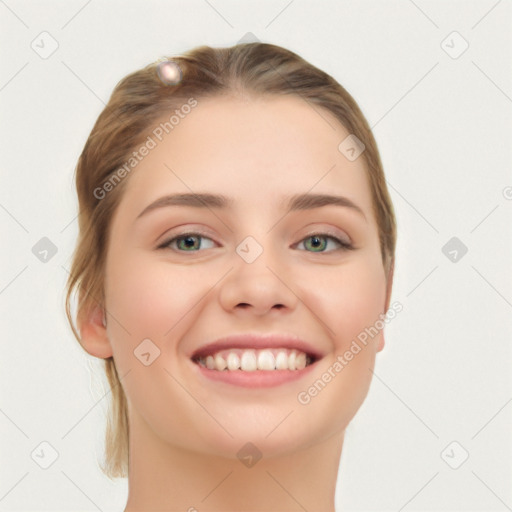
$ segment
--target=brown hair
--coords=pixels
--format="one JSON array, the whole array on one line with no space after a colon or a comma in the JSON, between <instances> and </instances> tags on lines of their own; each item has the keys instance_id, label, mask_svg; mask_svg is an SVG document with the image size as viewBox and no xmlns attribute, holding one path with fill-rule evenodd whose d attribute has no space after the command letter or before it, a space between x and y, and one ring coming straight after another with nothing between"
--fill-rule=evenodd
<instances>
[{"instance_id":1,"label":"brown hair","mask_svg":"<svg viewBox=\"0 0 512 512\"><path fill-rule=\"evenodd\" d=\"M66 313L75 337L81 341L72 319L70 300L74 291L79 290L79 301L77 307L77 325L81 326L86 314L96 305L104 308L104 276L107 242L113 214L122 197L126 178L100 199L95 191L102 187L126 163L135 147L143 141L150 127L166 112L175 110L192 97L198 99L227 94L242 95L294 95L333 114L346 129L364 143L365 149L361 156L365 159L373 201L374 212L379 231L382 260L387 274L393 268L396 239L396 221L376 143L367 121L353 98L336 80L291 51L275 45L263 43L245 43L226 48L197 47L181 55L169 58L178 65L183 77L175 86L164 83L159 75L158 61L128 75L117 84L106 106L99 116L87 140L76 167L76 183L79 205L79 235L67 284ZM105 464L101 469L109 477L127 477L129 456L127 402L112 356L104 360L106 374L112 393L112 397L105 437Z\"/></svg>"}]
</instances>

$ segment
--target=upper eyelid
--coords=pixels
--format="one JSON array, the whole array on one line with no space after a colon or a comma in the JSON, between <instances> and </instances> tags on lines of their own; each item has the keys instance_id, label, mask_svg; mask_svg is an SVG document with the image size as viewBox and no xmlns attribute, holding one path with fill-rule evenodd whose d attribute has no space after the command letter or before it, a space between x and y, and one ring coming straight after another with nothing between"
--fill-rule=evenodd
<instances>
[{"instance_id":1,"label":"upper eyelid","mask_svg":"<svg viewBox=\"0 0 512 512\"><path fill-rule=\"evenodd\" d=\"M309 233L305 235L301 238L305 238L317 234L324 236L330 236L341 239L343 242L344 240L344 235L348 240L345 241L348 243L352 243L352 241L351 237L347 234L343 232L339 232L333 229L323 229L319 228L321 229L314 229L308 232Z\"/></svg>"},{"instance_id":2,"label":"upper eyelid","mask_svg":"<svg viewBox=\"0 0 512 512\"><path fill-rule=\"evenodd\" d=\"M210 238L215 238L215 235L204 230L200 228L188 227L182 231L174 232L174 229L168 231L158 239L161 239L161 243L167 242L175 238L182 237L188 235L198 235ZM177 227L179 228L174 228L179 230L181 228Z\"/></svg>"},{"instance_id":3,"label":"upper eyelid","mask_svg":"<svg viewBox=\"0 0 512 512\"><path fill-rule=\"evenodd\" d=\"M301 239L316 234L326 235L331 236L342 239L346 237L348 243L352 243L352 237L347 233L339 228L328 228L316 227L308 230L306 234L302 235ZM183 236L189 234L193 234L214 238L217 236L213 233L200 227L189 226L181 232L176 233L168 236L177 237ZM160 238L164 239L170 239L164 235ZM179 226L175 228L175 229L179 229Z\"/></svg>"}]
</instances>

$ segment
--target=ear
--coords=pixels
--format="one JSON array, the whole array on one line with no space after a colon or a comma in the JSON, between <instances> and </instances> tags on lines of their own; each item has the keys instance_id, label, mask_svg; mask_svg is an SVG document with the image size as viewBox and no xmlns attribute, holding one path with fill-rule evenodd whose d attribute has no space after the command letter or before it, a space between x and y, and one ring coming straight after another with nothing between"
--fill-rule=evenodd
<instances>
[{"instance_id":1,"label":"ear","mask_svg":"<svg viewBox=\"0 0 512 512\"><path fill-rule=\"evenodd\" d=\"M79 328L82 347L90 354L96 357L105 359L112 356L112 349L108 338L106 326L104 323L104 309L97 305L92 306L84 310L79 323Z\"/></svg>"},{"instance_id":2,"label":"ear","mask_svg":"<svg viewBox=\"0 0 512 512\"><path fill-rule=\"evenodd\" d=\"M391 295L393 282L394 272L394 258L391 263L387 278L386 290L385 309L384 311L387 312L390 304ZM382 332L378 342L377 351L378 352L382 351L385 345L384 332Z\"/></svg>"}]
</instances>

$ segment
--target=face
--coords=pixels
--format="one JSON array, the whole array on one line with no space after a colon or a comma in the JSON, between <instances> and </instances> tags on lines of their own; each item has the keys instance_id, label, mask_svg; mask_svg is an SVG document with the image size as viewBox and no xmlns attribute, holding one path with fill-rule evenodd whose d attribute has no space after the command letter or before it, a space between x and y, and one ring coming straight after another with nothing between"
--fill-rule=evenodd
<instances>
[{"instance_id":1,"label":"face","mask_svg":"<svg viewBox=\"0 0 512 512\"><path fill-rule=\"evenodd\" d=\"M372 201L363 157L350 162L337 148L349 134L328 112L294 97L244 100L227 97L199 100L197 105L132 171L113 219L108 243L105 284L108 343L121 376L128 403L132 423L169 445L197 452L234 457L242 445L251 440L267 457L304 448L342 432L360 407L368 391L376 354L383 346L382 333L368 338L356 354L353 342L386 312L386 277L381 258L377 226L372 211ZM235 370L245 378L243 384L210 377L219 370L204 369L190 358L196 350L223 337L246 334L287 336L304 341L318 357L292 380L258 382L255 372ZM229 203L223 207L168 204L146 208L164 196L189 193L223 195ZM342 203L289 210L290 198L303 194L324 194L343 197ZM282 370L278 373L289 375L300 370ZM352 358L344 356L352 348ZM279 350L280 341L271 346Z\"/></svg>"}]
</instances>

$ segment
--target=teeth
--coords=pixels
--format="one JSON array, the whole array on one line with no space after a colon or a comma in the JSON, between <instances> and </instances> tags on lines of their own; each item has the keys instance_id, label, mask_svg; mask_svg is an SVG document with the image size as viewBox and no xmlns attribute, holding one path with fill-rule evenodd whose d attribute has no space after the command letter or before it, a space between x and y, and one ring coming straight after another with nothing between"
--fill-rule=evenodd
<instances>
[{"instance_id":1,"label":"teeth","mask_svg":"<svg viewBox=\"0 0 512 512\"><path fill-rule=\"evenodd\" d=\"M226 368L226 362L223 357L218 354L217 354L214 359L215 365L215 369L218 370L222 371L223 370Z\"/></svg>"},{"instance_id":2,"label":"teeth","mask_svg":"<svg viewBox=\"0 0 512 512\"><path fill-rule=\"evenodd\" d=\"M290 370L295 370L296 368L295 364L296 354L295 352L292 352L289 357L288 360L288 366Z\"/></svg>"},{"instance_id":3,"label":"teeth","mask_svg":"<svg viewBox=\"0 0 512 512\"><path fill-rule=\"evenodd\" d=\"M275 368L279 370L284 370L288 369L288 357L285 351L280 351L277 355L275 362Z\"/></svg>"},{"instance_id":4,"label":"teeth","mask_svg":"<svg viewBox=\"0 0 512 512\"><path fill-rule=\"evenodd\" d=\"M269 371L276 370L300 370L312 363L311 358L304 353L295 350L283 349L266 349L258 351L251 349L229 349L197 360L198 364L211 370L224 371L222 370L234 371L238 370L245 371L265 370Z\"/></svg>"},{"instance_id":5,"label":"teeth","mask_svg":"<svg viewBox=\"0 0 512 512\"><path fill-rule=\"evenodd\" d=\"M270 350L263 350L259 352L258 359L258 365L257 365L259 370L275 370L275 358L273 354Z\"/></svg>"},{"instance_id":6,"label":"teeth","mask_svg":"<svg viewBox=\"0 0 512 512\"><path fill-rule=\"evenodd\" d=\"M253 371L257 370L257 360L255 351L251 350L247 350L242 353L240 368L245 371Z\"/></svg>"},{"instance_id":7,"label":"teeth","mask_svg":"<svg viewBox=\"0 0 512 512\"><path fill-rule=\"evenodd\" d=\"M306 364L306 354L301 352L296 355L295 362L296 369L299 370L305 368Z\"/></svg>"},{"instance_id":8,"label":"teeth","mask_svg":"<svg viewBox=\"0 0 512 512\"><path fill-rule=\"evenodd\" d=\"M233 353L229 353L229 354L227 358L227 366L228 370L236 370L240 368L240 359L237 354Z\"/></svg>"}]
</instances>

